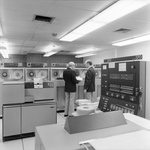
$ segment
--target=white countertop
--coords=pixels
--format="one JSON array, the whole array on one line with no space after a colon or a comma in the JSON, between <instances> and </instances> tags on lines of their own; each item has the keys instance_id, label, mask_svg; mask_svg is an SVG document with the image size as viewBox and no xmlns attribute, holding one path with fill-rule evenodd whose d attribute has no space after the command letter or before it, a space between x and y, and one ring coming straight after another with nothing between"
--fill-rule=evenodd
<instances>
[{"instance_id":1,"label":"white countertop","mask_svg":"<svg viewBox=\"0 0 150 150\"><path fill-rule=\"evenodd\" d=\"M71 134L70 134L64 129L64 125L59 125L59 124L43 126L36 127L36 133L35 150L40 150L39 148L41 144L44 148L44 150L66 150L79 149L81 148L79 144L79 142L88 140L93 139L103 138L117 135L121 135L125 133L128 133L141 130L144 129L144 125L143 127L136 124L136 120L134 124L134 121L128 121L129 117L131 120L132 116L134 118L140 118L137 116L135 116L131 114L125 114L125 117L128 118L127 120L127 124L113 127L97 130L90 131L86 132ZM149 123L149 120L148 121Z\"/></svg>"},{"instance_id":2,"label":"white countertop","mask_svg":"<svg viewBox=\"0 0 150 150\"><path fill-rule=\"evenodd\" d=\"M150 120L144 118L134 115L133 115L129 113L124 113L124 115L125 119L130 121L146 129L150 130Z\"/></svg>"}]
</instances>

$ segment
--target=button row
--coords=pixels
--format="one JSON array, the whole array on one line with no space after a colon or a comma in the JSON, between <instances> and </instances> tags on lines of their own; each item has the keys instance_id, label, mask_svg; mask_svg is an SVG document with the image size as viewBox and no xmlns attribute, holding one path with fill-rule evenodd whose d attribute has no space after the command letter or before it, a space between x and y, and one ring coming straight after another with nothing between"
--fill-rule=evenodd
<instances>
[{"instance_id":1,"label":"button row","mask_svg":"<svg viewBox=\"0 0 150 150\"><path fill-rule=\"evenodd\" d=\"M122 110L123 113L129 113L134 114L134 110L132 109L125 108L112 104L110 106L111 111L112 110Z\"/></svg>"}]
</instances>

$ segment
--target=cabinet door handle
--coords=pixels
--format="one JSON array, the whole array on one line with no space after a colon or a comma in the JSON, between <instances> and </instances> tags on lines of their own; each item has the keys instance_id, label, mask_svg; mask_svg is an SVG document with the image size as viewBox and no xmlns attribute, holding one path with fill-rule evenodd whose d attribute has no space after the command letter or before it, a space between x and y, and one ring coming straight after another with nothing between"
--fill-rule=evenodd
<instances>
[{"instance_id":1,"label":"cabinet door handle","mask_svg":"<svg viewBox=\"0 0 150 150\"><path fill-rule=\"evenodd\" d=\"M52 108L54 108L54 106L49 107Z\"/></svg>"}]
</instances>

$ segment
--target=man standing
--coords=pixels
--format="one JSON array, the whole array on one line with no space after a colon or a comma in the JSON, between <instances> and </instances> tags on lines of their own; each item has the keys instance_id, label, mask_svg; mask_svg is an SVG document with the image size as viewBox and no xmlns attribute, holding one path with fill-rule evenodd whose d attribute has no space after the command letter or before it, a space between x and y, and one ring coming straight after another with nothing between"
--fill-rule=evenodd
<instances>
[{"instance_id":1,"label":"man standing","mask_svg":"<svg viewBox=\"0 0 150 150\"><path fill-rule=\"evenodd\" d=\"M75 63L73 62L69 62L68 66L66 70L64 70L63 74L63 78L65 82L65 111L64 115L65 117L70 116L72 116L72 114L74 111L74 103L76 88L76 84L80 82L76 79L75 67Z\"/></svg>"},{"instance_id":2,"label":"man standing","mask_svg":"<svg viewBox=\"0 0 150 150\"><path fill-rule=\"evenodd\" d=\"M94 98L93 93L95 90L95 70L93 66L92 65L92 61L88 60L86 61L85 62L85 66L88 68L85 76L84 89L84 93L86 94L86 98L89 100L91 100L91 102L94 102Z\"/></svg>"}]
</instances>

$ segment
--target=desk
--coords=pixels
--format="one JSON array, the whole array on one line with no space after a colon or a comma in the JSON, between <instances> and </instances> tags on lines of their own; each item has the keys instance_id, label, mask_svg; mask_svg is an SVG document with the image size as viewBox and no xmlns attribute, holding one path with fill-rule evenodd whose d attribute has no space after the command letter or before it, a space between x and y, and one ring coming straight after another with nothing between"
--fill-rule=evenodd
<instances>
[{"instance_id":1,"label":"desk","mask_svg":"<svg viewBox=\"0 0 150 150\"><path fill-rule=\"evenodd\" d=\"M64 128L64 125L58 125L60 124L53 125L49 125L36 127L36 133L35 146L35 150L78 150L81 148L79 144L79 142L84 141L91 139L102 138L117 135L125 133L127 133L140 130L142 129L146 129L144 127L140 126L135 123L128 120L127 120L127 124L119 126L108 128L97 130L73 134L69 134ZM132 116L132 114L124 117L127 119L130 115L130 119ZM141 117L135 116L133 115L134 119L135 117L139 118ZM150 121L145 119L146 121L150 122Z\"/></svg>"}]
</instances>

